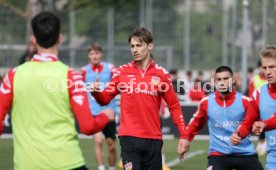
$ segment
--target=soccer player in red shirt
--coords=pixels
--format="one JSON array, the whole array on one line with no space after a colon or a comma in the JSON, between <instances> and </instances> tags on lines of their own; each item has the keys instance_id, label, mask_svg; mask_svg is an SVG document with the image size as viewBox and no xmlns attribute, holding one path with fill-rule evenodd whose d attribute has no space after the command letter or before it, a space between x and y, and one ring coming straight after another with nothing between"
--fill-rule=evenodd
<instances>
[{"instance_id":1,"label":"soccer player in red shirt","mask_svg":"<svg viewBox=\"0 0 276 170\"><path fill-rule=\"evenodd\" d=\"M110 109L105 110L95 119L91 114L88 102L87 93L85 90L83 79L80 73L75 71L64 64L58 58L58 52L62 37L60 33L60 20L55 14L48 12L41 12L32 19L31 24L33 32L32 41L38 50L30 62L27 62L9 71L0 87L0 135L2 134L3 128L3 119L12 106L13 139L14 145L14 169L21 169L36 170L40 169L81 170L88 170L85 166L85 161L80 148L76 130L74 116L79 124L80 131L85 134L90 135L102 130L110 120L114 120L114 112Z\"/></svg>"},{"instance_id":2,"label":"soccer player in red shirt","mask_svg":"<svg viewBox=\"0 0 276 170\"><path fill-rule=\"evenodd\" d=\"M121 112L119 134L121 149L121 155L125 169L140 170L162 170L161 149L163 144L159 111L162 97L166 101L174 122L178 128L180 134L180 138L177 150L180 160L188 150L189 144L184 117L179 102L172 86L169 73L163 68L156 64L151 57L151 52L154 46L151 34L146 28L140 27L134 30L128 39L133 57L133 61L118 68L114 71L112 80L103 92L99 92L97 83L92 83L91 88L92 94L97 101L103 105L108 104L119 92L121 95Z\"/></svg>"},{"instance_id":3,"label":"soccer player in red shirt","mask_svg":"<svg viewBox=\"0 0 276 170\"><path fill-rule=\"evenodd\" d=\"M272 169L276 169L276 129L275 131L276 125L276 118L275 114L276 110L276 45L271 45L264 48L261 52L261 58L262 68L264 72L266 78L269 84L264 85L260 88L254 91L251 100L251 104L248 110L245 118L242 123L238 128L236 132L232 134L231 139L231 143L235 145L240 144L242 139L246 137L251 131L253 125L253 132L260 134L260 132L265 131L266 140L267 146L267 158L266 167L268 170Z\"/></svg>"},{"instance_id":4,"label":"soccer player in red shirt","mask_svg":"<svg viewBox=\"0 0 276 170\"><path fill-rule=\"evenodd\" d=\"M210 136L210 146L208 152L208 170L230 170L234 169L241 170L246 170L250 169L259 170L263 170L261 165L255 152L253 143L250 141L249 137L239 146L234 146L230 144L230 136L236 129L239 124L243 119L249 104L249 99L236 91L233 87L236 81L233 75L232 69L226 66L219 66L215 72L215 81L217 89L215 92L202 99L198 108L186 129L189 129L190 141L195 137L207 122Z\"/></svg>"}]
</instances>

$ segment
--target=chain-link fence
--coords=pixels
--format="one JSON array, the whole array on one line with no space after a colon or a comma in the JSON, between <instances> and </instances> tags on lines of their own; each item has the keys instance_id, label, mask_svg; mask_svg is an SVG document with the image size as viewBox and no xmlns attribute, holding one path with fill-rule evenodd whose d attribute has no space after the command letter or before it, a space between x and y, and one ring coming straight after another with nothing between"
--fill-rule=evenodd
<instances>
[{"instance_id":1,"label":"chain-link fence","mask_svg":"<svg viewBox=\"0 0 276 170\"><path fill-rule=\"evenodd\" d=\"M154 55L158 63L167 68L207 70L211 70L223 63L231 66L238 70L241 69L241 54L243 39L242 41L243 13L244 7L241 0L174 0L170 1L150 0L135 0L131 1L124 1L120 4L106 7L102 6L89 5L73 10L58 13L62 22L63 41L60 53L60 59L72 67L79 68L87 63L87 48L91 42L98 41L103 45L106 59L118 66L130 61L132 57L130 53L129 46L127 42L128 36L135 27L143 25L150 29L153 34L155 45ZM276 0L256 0L254 1L249 1L248 11L249 15L247 31L248 35L248 66L255 66L258 59L259 50L266 44L275 44L276 34L275 30L276 26ZM6 68L17 65L19 58L24 52L28 37L28 30L26 20L12 10L0 5L0 68Z\"/></svg>"}]
</instances>

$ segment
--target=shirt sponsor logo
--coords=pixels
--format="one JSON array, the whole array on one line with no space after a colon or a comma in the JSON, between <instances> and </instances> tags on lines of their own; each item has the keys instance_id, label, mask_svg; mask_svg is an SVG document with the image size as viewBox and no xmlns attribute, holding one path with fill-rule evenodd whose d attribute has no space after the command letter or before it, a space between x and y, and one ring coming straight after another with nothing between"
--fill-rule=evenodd
<instances>
[{"instance_id":1,"label":"shirt sponsor logo","mask_svg":"<svg viewBox=\"0 0 276 170\"><path fill-rule=\"evenodd\" d=\"M215 125L214 126L218 128L224 128L235 127L239 126L240 122L238 121L215 121Z\"/></svg>"},{"instance_id":2,"label":"shirt sponsor logo","mask_svg":"<svg viewBox=\"0 0 276 170\"><path fill-rule=\"evenodd\" d=\"M135 93L140 94L138 93L146 94L154 96L157 96L158 94L158 92L156 91L142 90L140 88L136 88L134 89L130 87L129 86L126 90L126 93L131 94L135 92Z\"/></svg>"},{"instance_id":3,"label":"shirt sponsor logo","mask_svg":"<svg viewBox=\"0 0 276 170\"><path fill-rule=\"evenodd\" d=\"M230 137L228 136L224 136L218 135L216 136L219 140L224 141L229 141L230 139Z\"/></svg>"},{"instance_id":4,"label":"shirt sponsor logo","mask_svg":"<svg viewBox=\"0 0 276 170\"><path fill-rule=\"evenodd\" d=\"M270 136L269 137L269 145L272 146L276 145L276 137Z\"/></svg>"}]
</instances>

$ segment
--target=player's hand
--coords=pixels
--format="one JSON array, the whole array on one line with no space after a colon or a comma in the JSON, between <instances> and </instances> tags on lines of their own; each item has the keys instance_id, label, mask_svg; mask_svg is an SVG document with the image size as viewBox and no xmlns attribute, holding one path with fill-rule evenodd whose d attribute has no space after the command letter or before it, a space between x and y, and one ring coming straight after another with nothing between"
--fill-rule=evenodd
<instances>
[{"instance_id":1,"label":"player's hand","mask_svg":"<svg viewBox=\"0 0 276 170\"><path fill-rule=\"evenodd\" d=\"M267 126L265 122L261 121L258 121L254 122L252 130L253 133L257 135L260 135L266 127Z\"/></svg>"},{"instance_id":2,"label":"player's hand","mask_svg":"<svg viewBox=\"0 0 276 170\"><path fill-rule=\"evenodd\" d=\"M114 121L115 119L115 114L113 110L109 108L102 111L102 113L106 115L109 119L110 121Z\"/></svg>"},{"instance_id":3,"label":"player's hand","mask_svg":"<svg viewBox=\"0 0 276 170\"><path fill-rule=\"evenodd\" d=\"M230 138L230 143L233 145L239 145L241 142L241 138L239 134L239 132L236 132L232 134Z\"/></svg>"},{"instance_id":4,"label":"player's hand","mask_svg":"<svg viewBox=\"0 0 276 170\"><path fill-rule=\"evenodd\" d=\"M189 141L185 139L180 139L179 141L177 150L178 156L180 160L183 160L186 153L188 152L189 148Z\"/></svg>"},{"instance_id":5,"label":"player's hand","mask_svg":"<svg viewBox=\"0 0 276 170\"><path fill-rule=\"evenodd\" d=\"M100 89L100 84L97 80L97 82L92 82L89 87L89 91L92 92L98 92Z\"/></svg>"}]
</instances>

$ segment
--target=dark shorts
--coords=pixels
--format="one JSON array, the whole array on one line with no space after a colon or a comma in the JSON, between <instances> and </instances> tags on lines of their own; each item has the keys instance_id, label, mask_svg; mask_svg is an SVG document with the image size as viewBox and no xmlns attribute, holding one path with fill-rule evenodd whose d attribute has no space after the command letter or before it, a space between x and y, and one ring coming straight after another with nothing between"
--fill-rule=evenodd
<instances>
[{"instance_id":1,"label":"dark shorts","mask_svg":"<svg viewBox=\"0 0 276 170\"><path fill-rule=\"evenodd\" d=\"M162 164L161 149L163 144L163 140L151 139L140 138L125 136L119 138L120 142L121 150L121 156L124 168L124 170L128 169L135 170L162 170Z\"/></svg>"},{"instance_id":2,"label":"dark shorts","mask_svg":"<svg viewBox=\"0 0 276 170\"><path fill-rule=\"evenodd\" d=\"M110 122L106 125L102 131L105 137L106 138L110 138L115 140L116 138L116 125L115 121L112 121Z\"/></svg>"},{"instance_id":3,"label":"dark shorts","mask_svg":"<svg viewBox=\"0 0 276 170\"><path fill-rule=\"evenodd\" d=\"M258 161L258 157L255 153L254 155L246 155L238 156L234 155L220 156L209 156L208 159L208 166L207 170L234 170L232 169L239 170L263 170L263 168L259 160Z\"/></svg>"},{"instance_id":4,"label":"dark shorts","mask_svg":"<svg viewBox=\"0 0 276 170\"><path fill-rule=\"evenodd\" d=\"M82 166L77 168L71 169L74 170L89 170L86 166Z\"/></svg>"}]
</instances>

